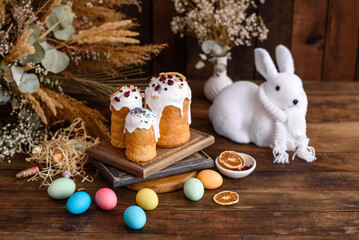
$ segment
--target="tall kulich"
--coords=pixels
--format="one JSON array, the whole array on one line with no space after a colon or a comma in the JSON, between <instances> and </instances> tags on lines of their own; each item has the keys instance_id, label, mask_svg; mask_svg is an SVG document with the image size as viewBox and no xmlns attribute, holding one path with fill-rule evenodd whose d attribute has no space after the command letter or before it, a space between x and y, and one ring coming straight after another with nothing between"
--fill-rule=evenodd
<instances>
[{"instance_id":1,"label":"tall kulich","mask_svg":"<svg viewBox=\"0 0 359 240\"><path fill-rule=\"evenodd\" d=\"M152 78L145 91L145 99L147 108L154 112L157 117L157 119L159 126L159 132L160 136L156 146L160 147L176 147L184 144L190 140L190 131L189 126L191 123L191 115L190 108L192 93L191 95L191 90L186 79L182 74L175 72L167 72L165 73L161 73L157 76Z\"/></svg>"},{"instance_id":2,"label":"tall kulich","mask_svg":"<svg viewBox=\"0 0 359 240\"><path fill-rule=\"evenodd\" d=\"M190 101L186 98L183 102L183 118L181 115L181 110L173 106L167 106L164 108L159 126L160 132L161 135L157 144L160 147L173 147L181 145L189 141L190 137L190 133L188 119L188 114L190 106Z\"/></svg>"},{"instance_id":3,"label":"tall kulich","mask_svg":"<svg viewBox=\"0 0 359 240\"><path fill-rule=\"evenodd\" d=\"M125 119L127 115L133 108L138 107L142 107L142 98L139 90L135 86L131 85L127 85L116 89L110 96L110 100L111 102L110 106L111 114L111 143L114 147L123 149L126 147L124 130L125 124Z\"/></svg>"}]
</instances>

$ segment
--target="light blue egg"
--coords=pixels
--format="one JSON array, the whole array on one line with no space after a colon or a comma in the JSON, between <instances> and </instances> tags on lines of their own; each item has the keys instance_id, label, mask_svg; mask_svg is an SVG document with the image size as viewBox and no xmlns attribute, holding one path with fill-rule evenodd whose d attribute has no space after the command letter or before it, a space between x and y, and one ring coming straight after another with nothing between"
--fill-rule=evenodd
<instances>
[{"instance_id":1,"label":"light blue egg","mask_svg":"<svg viewBox=\"0 0 359 240\"><path fill-rule=\"evenodd\" d=\"M184 193L187 198L193 201L197 201L201 199L203 197L204 193L204 187L202 183L199 179L195 178L191 178L187 180L184 185Z\"/></svg>"},{"instance_id":2,"label":"light blue egg","mask_svg":"<svg viewBox=\"0 0 359 240\"><path fill-rule=\"evenodd\" d=\"M142 208L133 205L127 208L124 213L124 220L127 226L132 229L137 230L143 228L146 222L146 215Z\"/></svg>"},{"instance_id":3,"label":"light blue egg","mask_svg":"<svg viewBox=\"0 0 359 240\"><path fill-rule=\"evenodd\" d=\"M73 214L80 214L84 212L90 207L91 203L91 198L89 194L85 192L79 191L81 192L77 192L70 196L70 197L67 202L66 206L68 211Z\"/></svg>"}]
</instances>

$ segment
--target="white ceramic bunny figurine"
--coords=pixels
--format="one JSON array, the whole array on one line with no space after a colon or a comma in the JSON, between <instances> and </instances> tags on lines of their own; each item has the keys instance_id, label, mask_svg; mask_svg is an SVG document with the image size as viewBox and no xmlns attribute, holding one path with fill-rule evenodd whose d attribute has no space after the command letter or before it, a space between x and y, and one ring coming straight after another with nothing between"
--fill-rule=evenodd
<instances>
[{"instance_id":1,"label":"white ceramic bunny figurine","mask_svg":"<svg viewBox=\"0 0 359 240\"><path fill-rule=\"evenodd\" d=\"M255 64L258 72L267 80L259 86L249 81L238 81L222 90L215 99L209 111L209 117L211 120L214 128L217 133L236 142L246 144L252 142L261 147L270 147L273 149L274 163L289 163L289 154L285 151L293 151L298 147L293 157L296 155L308 162L316 160L314 148L308 146L309 140L306 135L306 122L305 118L308 104L306 93L304 91L301 79L294 72L294 63L290 51L283 45L276 46L276 59L280 72L278 72L269 54L265 49L259 48L255 49Z\"/></svg>"}]
</instances>

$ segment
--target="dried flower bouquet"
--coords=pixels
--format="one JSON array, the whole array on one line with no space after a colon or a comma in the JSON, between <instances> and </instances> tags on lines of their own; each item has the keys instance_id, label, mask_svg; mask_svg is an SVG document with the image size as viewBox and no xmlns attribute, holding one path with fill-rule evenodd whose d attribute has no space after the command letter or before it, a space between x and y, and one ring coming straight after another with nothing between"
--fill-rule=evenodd
<instances>
[{"instance_id":1,"label":"dried flower bouquet","mask_svg":"<svg viewBox=\"0 0 359 240\"><path fill-rule=\"evenodd\" d=\"M267 38L268 29L266 27L261 17L254 13L248 15L247 13L250 7L256 7L254 0L173 0L174 2L176 11L179 15L174 17L171 23L173 33L178 33L190 35L196 37L199 41L201 43L207 40L213 40L221 44L230 48L241 45L251 45L251 40L256 37L261 41Z\"/></svg>"},{"instance_id":2,"label":"dried flower bouquet","mask_svg":"<svg viewBox=\"0 0 359 240\"><path fill-rule=\"evenodd\" d=\"M173 17L171 24L172 31L175 33L180 33L182 37L185 34L197 38L203 52L199 54L200 59L196 65L196 68L203 68L206 61L212 62L215 67L214 74L206 83L204 89L205 96L212 102L216 95L224 88L233 82L226 74L227 64L227 58L230 57L230 51L233 47L241 45L250 46L253 39L257 38L261 41L267 38L268 31L261 17L257 15L253 10L251 14L251 9L256 8L255 0L173 0L176 11L178 15Z\"/></svg>"},{"instance_id":3,"label":"dried flower bouquet","mask_svg":"<svg viewBox=\"0 0 359 240\"><path fill-rule=\"evenodd\" d=\"M231 48L241 45L250 46L253 38L257 38L261 41L266 40L268 31L261 17L254 13L248 14L249 9L257 7L254 0L173 0L178 16L173 17L171 24L172 30L175 33L185 34L196 37L202 46L203 53L211 57L219 57L226 56ZM201 60L207 60L207 56L200 54Z\"/></svg>"},{"instance_id":4,"label":"dried flower bouquet","mask_svg":"<svg viewBox=\"0 0 359 240\"><path fill-rule=\"evenodd\" d=\"M115 11L125 5L135 4L140 10L140 2L136 0L96 0L92 1L82 0L65 1L59 0L0 0L0 106L11 102L13 109L11 123L5 123L0 130L0 159L12 155L20 150L19 143L34 140L33 136L43 135L43 131L56 122L66 120L70 123L75 119L79 117L86 120L86 127L89 134L94 137L105 138L109 135L104 123L105 119L99 112L68 96L65 92L76 92L76 89L88 94L108 94L118 85L120 80L142 72L132 67L142 65L160 52L166 44L141 46L136 38L140 34L133 29L137 24L123 13ZM26 127L26 131L18 131L21 135L16 135L13 130L20 125Z\"/></svg>"}]
</instances>

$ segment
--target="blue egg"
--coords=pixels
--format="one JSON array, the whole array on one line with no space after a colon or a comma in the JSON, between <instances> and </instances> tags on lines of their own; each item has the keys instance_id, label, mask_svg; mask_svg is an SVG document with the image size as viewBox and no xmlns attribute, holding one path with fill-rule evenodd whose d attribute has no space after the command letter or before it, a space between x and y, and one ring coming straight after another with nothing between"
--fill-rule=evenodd
<instances>
[{"instance_id":1,"label":"blue egg","mask_svg":"<svg viewBox=\"0 0 359 240\"><path fill-rule=\"evenodd\" d=\"M124 220L126 224L128 227L133 229L135 230L142 229L146 222L146 215L143 209L137 206L134 206L134 205L127 208L124 213Z\"/></svg>"},{"instance_id":2,"label":"blue egg","mask_svg":"<svg viewBox=\"0 0 359 240\"><path fill-rule=\"evenodd\" d=\"M67 202L66 206L68 211L73 214L80 214L84 212L90 207L91 203L91 198L89 194L85 192L79 191L81 192L77 192L71 195Z\"/></svg>"}]
</instances>

